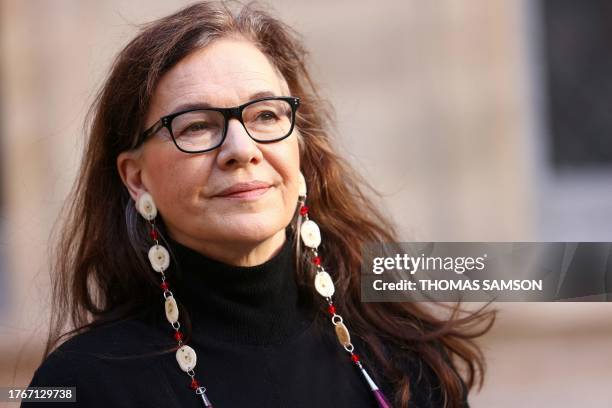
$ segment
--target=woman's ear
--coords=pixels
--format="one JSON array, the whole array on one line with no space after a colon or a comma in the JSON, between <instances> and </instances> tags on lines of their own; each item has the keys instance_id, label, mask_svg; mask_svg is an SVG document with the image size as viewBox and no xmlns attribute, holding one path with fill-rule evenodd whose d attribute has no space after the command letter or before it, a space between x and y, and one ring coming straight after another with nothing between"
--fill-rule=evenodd
<instances>
[{"instance_id":1,"label":"woman's ear","mask_svg":"<svg viewBox=\"0 0 612 408\"><path fill-rule=\"evenodd\" d=\"M148 191L147 190L142 181L142 172L141 149L131 150L122 152L118 155L116 163L118 171L123 183L128 190L132 198L135 200L143 193Z\"/></svg>"}]
</instances>

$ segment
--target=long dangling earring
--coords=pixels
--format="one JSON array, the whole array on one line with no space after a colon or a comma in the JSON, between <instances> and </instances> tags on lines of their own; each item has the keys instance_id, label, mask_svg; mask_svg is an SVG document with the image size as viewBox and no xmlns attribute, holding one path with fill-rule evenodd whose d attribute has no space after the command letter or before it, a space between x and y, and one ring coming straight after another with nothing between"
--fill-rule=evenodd
<instances>
[{"instance_id":1,"label":"long dangling earring","mask_svg":"<svg viewBox=\"0 0 612 408\"><path fill-rule=\"evenodd\" d=\"M311 257L310 260L317 270L314 281L314 285L316 290L321 296L325 298L328 304L328 311L331 316L331 320L335 328L335 332L339 342L349 354L352 361L359 369L375 396L377 402L380 408L391 408L390 404L382 392L366 371L358 356L354 351L349 332L343 321L342 315L338 314L332 299L335 289L333 281L329 273L324 270L322 257L317 252L318 247L321 243L321 236L319 227L315 222L309 219L309 210L306 204L307 189L305 179L302 173L300 173L299 184L299 202L300 206L299 213L301 217L300 232L300 236L303 244L307 247Z\"/></svg>"},{"instance_id":2,"label":"long dangling earring","mask_svg":"<svg viewBox=\"0 0 612 408\"><path fill-rule=\"evenodd\" d=\"M161 282L160 286L165 302L165 311L166 317L174 330L173 337L177 342L179 347L176 352L176 359L181 370L187 373L191 379L190 386L202 399L205 407L212 407L212 404L205 393L206 388L200 385L196 379L194 369L197 361L197 357L194 349L187 345L183 344L183 335L180 330L179 313L178 306L166 280L165 270L169 267L170 257L168 250L159 243L159 233L155 224L155 219L157 215L157 209L152 197L149 193L145 192L140 195L136 202L136 209L148 222L150 227L149 234L154 243L148 251L148 258L153 269L161 274Z\"/></svg>"}]
</instances>

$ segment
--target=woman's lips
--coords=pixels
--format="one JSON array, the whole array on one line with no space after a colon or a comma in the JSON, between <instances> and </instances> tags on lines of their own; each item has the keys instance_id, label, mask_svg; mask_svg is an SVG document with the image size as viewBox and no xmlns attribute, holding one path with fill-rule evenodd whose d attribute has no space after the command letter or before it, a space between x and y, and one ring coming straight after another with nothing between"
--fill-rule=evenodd
<instances>
[{"instance_id":1,"label":"woman's lips","mask_svg":"<svg viewBox=\"0 0 612 408\"><path fill-rule=\"evenodd\" d=\"M258 198L267 192L271 188L269 185L268 187L258 188L250 190L237 192L225 195L217 196L221 198L236 199L254 199Z\"/></svg>"},{"instance_id":2,"label":"woman's lips","mask_svg":"<svg viewBox=\"0 0 612 408\"><path fill-rule=\"evenodd\" d=\"M223 197L229 197L231 196L236 197L240 197L240 193L248 193L255 190L266 189L270 187L270 183L258 180L254 180L247 182L238 182L220 191L217 195ZM263 194L265 191L259 193Z\"/></svg>"}]
</instances>

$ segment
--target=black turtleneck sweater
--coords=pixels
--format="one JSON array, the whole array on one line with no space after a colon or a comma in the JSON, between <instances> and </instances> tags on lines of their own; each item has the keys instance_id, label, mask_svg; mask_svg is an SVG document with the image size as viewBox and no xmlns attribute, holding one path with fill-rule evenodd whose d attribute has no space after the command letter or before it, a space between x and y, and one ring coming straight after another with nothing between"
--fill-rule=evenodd
<instances>
[{"instance_id":1,"label":"black turtleneck sweater","mask_svg":"<svg viewBox=\"0 0 612 408\"><path fill-rule=\"evenodd\" d=\"M193 330L192 338L185 340L197 353L196 377L207 389L206 393L216 408L260 407L265 408L377 408L374 397L361 375L335 337L332 322L320 318L308 296L301 294L294 278L293 242L289 237L277 254L263 264L249 267L236 267L209 258L172 240L168 243L173 256L167 277L177 302L187 310ZM47 358L35 373L29 386L76 386L77 403L47 403L52 406L81 407L162 407L166 408L203 407L203 402L189 387L190 379L178 366L174 352L158 353L176 344L171 327L165 317L163 299L160 292L159 302L144 309L140 316L101 326L76 336L65 342ZM435 376L419 359L404 365L411 379L411 408L442 407L441 396ZM393 391L368 358L366 345L353 335L353 344L370 374L391 401Z\"/></svg>"}]
</instances>

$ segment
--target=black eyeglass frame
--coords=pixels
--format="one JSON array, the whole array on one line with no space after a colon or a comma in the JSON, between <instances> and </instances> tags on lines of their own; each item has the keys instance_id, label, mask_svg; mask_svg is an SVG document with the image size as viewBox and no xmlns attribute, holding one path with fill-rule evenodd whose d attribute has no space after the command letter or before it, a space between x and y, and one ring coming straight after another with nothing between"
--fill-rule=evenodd
<instances>
[{"instance_id":1,"label":"black eyeglass frame","mask_svg":"<svg viewBox=\"0 0 612 408\"><path fill-rule=\"evenodd\" d=\"M213 150L221 146L226 138L229 120L235 118L240 122L247 133L252 139L259 143L273 143L284 139L292 134L295 124L296 113L300 103L300 98L291 96L274 96L255 99L235 107L225 108L214 108L216 107L191 109L176 112L162 117L158 121L141 134L140 142L134 147L137 147L157 132L164 127L168 130L175 146L181 151L188 153L201 153ZM224 118L224 123L223 134L218 144L211 148L194 151L185 150L179 146L172 131L172 120L176 117L185 113L196 111L215 111L221 113ZM279 138L271 140L259 140L251 135L243 121L242 113L245 108L253 104L267 100L282 100L288 102L291 107L292 112L291 121L291 126L287 134Z\"/></svg>"}]
</instances>

